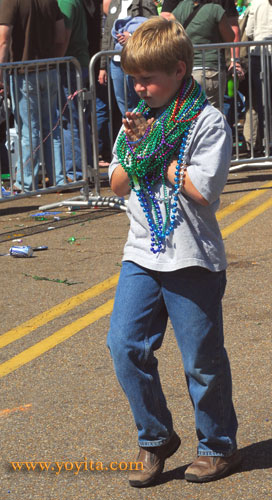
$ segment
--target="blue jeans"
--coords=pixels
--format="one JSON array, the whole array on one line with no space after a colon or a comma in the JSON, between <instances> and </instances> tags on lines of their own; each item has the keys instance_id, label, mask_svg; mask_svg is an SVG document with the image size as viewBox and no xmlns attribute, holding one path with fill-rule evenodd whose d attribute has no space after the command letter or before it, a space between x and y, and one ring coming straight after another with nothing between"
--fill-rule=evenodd
<instances>
[{"instance_id":1,"label":"blue jeans","mask_svg":"<svg viewBox=\"0 0 272 500\"><path fill-rule=\"evenodd\" d=\"M78 180L82 179L82 171L81 148L79 128L78 99L76 95L73 99L68 101L68 104L63 113L62 116L64 143L65 166L66 174L69 178ZM62 95L62 105L64 106L69 95L77 90L76 71L72 66L70 69L70 87L68 82L66 67L60 70L63 97ZM88 123L89 114L88 109L84 112L85 128L85 132L87 155L87 161L88 165L92 165L92 159L91 136L90 127ZM88 68L82 68L83 88L87 87L88 83Z\"/></svg>"},{"instance_id":2,"label":"blue jeans","mask_svg":"<svg viewBox=\"0 0 272 500\"><path fill-rule=\"evenodd\" d=\"M122 116L124 116L126 111L125 101L124 82L124 73L119 62L111 60L110 67L111 76L113 84L116 100ZM134 85L131 76L126 75L127 91L127 97L128 111L132 111L137 105L140 99L134 89Z\"/></svg>"},{"instance_id":3,"label":"blue jeans","mask_svg":"<svg viewBox=\"0 0 272 500\"><path fill-rule=\"evenodd\" d=\"M41 140L45 139L50 132L50 118L49 111L51 108L52 120L52 129L57 121L57 71L53 69L48 71L49 84L47 88L47 71L39 71L39 82L37 86L36 72L28 72L28 84L25 75L17 74L16 80L11 76L11 92L17 131L20 129L22 140L22 157L23 165L24 191L30 191L38 188L38 178L39 164L42 160L41 151L39 147ZM63 174L61 148L60 133L59 127L52 133L53 141L53 152L51 145L51 135L43 144L44 160L47 173L51 184L63 184L64 178ZM22 189L22 179L20 166L18 163L16 178L16 186ZM40 102L42 126L42 130L40 130L39 103L40 96ZM18 110L16 103L16 86L18 94ZM52 167L55 163L55 181ZM31 151L33 155L33 173L32 170ZM28 106L29 104L30 124L28 118ZM20 119L20 123L18 123L18 115Z\"/></svg>"},{"instance_id":4,"label":"blue jeans","mask_svg":"<svg viewBox=\"0 0 272 500\"><path fill-rule=\"evenodd\" d=\"M104 152L109 156L111 156L110 133L109 111L108 100L108 92L107 87L97 82L96 87L96 110L97 122L98 140L99 154L103 155Z\"/></svg>"},{"instance_id":5,"label":"blue jeans","mask_svg":"<svg viewBox=\"0 0 272 500\"><path fill-rule=\"evenodd\" d=\"M153 352L161 347L169 315L173 326L177 342L182 355L188 389L194 407L196 430L199 443L198 455L221 456L231 455L236 449L237 421L232 401L232 388L230 366L224 345L221 301L224 293L226 280L224 271L215 273L199 267L186 268L173 272L157 272L143 268L127 260L123 264L117 289L108 338L108 344L114 364L117 377L129 401L138 431L139 446L158 446L167 442L173 430L172 418L162 390L157 366L158 362Z\"/></svg>"}]
</instances>

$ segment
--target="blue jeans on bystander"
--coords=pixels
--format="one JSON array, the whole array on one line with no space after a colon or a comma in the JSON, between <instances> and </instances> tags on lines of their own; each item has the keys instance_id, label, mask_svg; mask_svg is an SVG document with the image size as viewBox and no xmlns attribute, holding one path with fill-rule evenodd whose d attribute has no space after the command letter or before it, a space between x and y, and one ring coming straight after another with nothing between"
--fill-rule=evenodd
<instances>
[{"instance_id":1,"label":"blue jeans on bystander","mask_svg":"<svg viewBox=\"0 0 272 500\"><path fill-rule=\"evenodd\" d=\"M68 104L63 113L62 116L64 143L65 168L67 176L72 180L78 180L82 179L82 168L81 151L80 132L78 106L78 99L76 95L72 100L67 98L77 90L76 70L70 66L70 80L68 77L66 67L61 67L60 71L63 97L62 95L62 105L64 106L67 101L68 100ZM91 136L90 127L88 122L89 114L88 103L87 108L84 113L87 160L88 165L92 165L92 157ZM88 86L88 68L83 67L82 72L83 86L84 88Z\"/></svg>"},{"instance_id":2,"label":"blue jeans on bystander","mask_svg":"<svg viewBox=\"0 0 272 500\"><path fill-rule=\"evenodd\" d=\"M126 109L124 85L124 75L127 86L127 103L128 111L133 111L137 105L140 99L136 92L135 93L132 77L128 75L125 76L121 66L120 62L111 60L110 67L111 76L113 84L114 91L117 103L121 113L122 117L125 115Z\"/></svg>"},{"instance_id":3,"label":"blue jeans on bystander","mask_svg":"<svg viewBox=\"0 0 272 500\"><path fill-rule=\"evenodd\" d=\"M109 158L111 157L110 130L109 112L108 97L108 90L106 86L100 84L98 81L96 84L96 112L97 120L98 142L99 153L103 158L103 155Z\"/></svg>"},{"instance_id":4,"label":"blue jeans on bystander","mask_svg":"<svg viewBox=\"0 0 272 500\"><path fill-rule=\"evenodd\" d=\"M57 121L57 75L56 70L52 69L47 72L42 70L38 74L38 85L36 72L29 72L27 76L19 74L16 75L16 79L11 75L11 93L17 133L20 129L22 140L22 152L24 188L25 191L30 191L38 188L38 177L39 165L42 159L40 144L47 137L51 130L50 125L50 110L52 119L52 129ZM62 166L61 144L60 137L60 130L58 126L43 144L43 148L45 167L51 184L63 184L64 178ZM22 190L22 178L20 165L18 164L15 185ZM54 183L53 164L55 168L55 181ZM42 123L42 131L40 127L40 118ZM32 158L33 160L33 171L32 168Z\"/></svg>"}]
</instances>

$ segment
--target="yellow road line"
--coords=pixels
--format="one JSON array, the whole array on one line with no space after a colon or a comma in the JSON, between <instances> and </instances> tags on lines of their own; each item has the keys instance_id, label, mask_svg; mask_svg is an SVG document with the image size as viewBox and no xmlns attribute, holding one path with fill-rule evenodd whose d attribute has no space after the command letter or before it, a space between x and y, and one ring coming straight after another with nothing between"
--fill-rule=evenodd
<instances>
[{"instance_id":1,"label":"yellow road line","mask_svg":"<svg viewBox=\"0 0 272 500\"><path fill-rule=\"evenodd\" d=\"M9 360L0 365L0 378L14 371L18 368L31 361L64 341L96 321L111 313L112 311L114 300L112 299L81 318L59 330L53 334L29 348L23 351ZM272 197L261 205L252 210L242 217L222 230L222 236L225 238L264 212L272 206ZM94 287L73 298L79 300L79 298L83 299L84 293L93 291L93 296L98 295L97 291L101 288L98 284ZM106 289L110 288L111 279L109 279L99 285L105 284ZM113 282L118 280L118 274L112 277ZM69 303L70 299L59 305ZM56 310L53 308L46 313L46 315L51 311ZM35 319L43 315L38 315ZM40 322L37 326L41 326Z\"/></svg>"},{"instance_id":2,"label":"yellow road line","mask_svg":"<svg viewBox=\"0 0 272 500\"><path fill-rule=\"evenodd\" d=\"M16 327L6 332L0 336L0 348L4 347L18 339L23 337L39 327L43 326L50 321L62 315L93 297L97 296L106 291L116 286L120 274L118 273L98 284L73 297L68 299L46 311L36 316Z\"/></svg>"},{"instance_id":3,"label":"yellow road line","mask_svg":"<svg viewBox=\"0 0 272 500\"><path fill-rule=\"evenodd\" d=\"M91 324L112 312L114 299L111 299L101 306L70 324L59 330L53 334L20 353L9 360L0 365L0 378L12 372L41 355L74 335Z\"/></svg>"},{"instance_id":4,"label":"yellow road line","mask_svg":"<svg viewBox=\"0 0 272 500\"><path fill-rule=\"evenodd\" d=\"M265 202L249 212L240 218L236 221L226 227L221 231L223 239L224 238L225 238L258 216L267 210L268 208L272 207L272 197Z\"/></svg>"},{"instance_id":5,"label":"yellow road line","mask_svg":"<svg viewBox=\"0 0 272 500\"><path fill-rule=\"evenodd\" d=\"M118 272L117 274L87 290L71 298L36 316L16 327L1 335L0 336L0 348L4 347L28 334L34 330L46 324L56 318L66 313L70 310L90 299L102 293L107 290L116 286L119 276ZM240 199L218 212L217 219L219 221L237 210L252 200L266 192L272 186L272 182L268 182L259 187L258 191L251 192L244 196Z\"/></svg>"},{"instance_id":6,"label":"yellow road line","mask_svg":"<svg viewBox=\"0 0 272 500\"><path fill-rule=\"evenodd\" d=\"M217 222L221 220L225 217L231 214L254 199L263 194L271 187L272 187L272 181L269 181L258 188L258 190L249 193L243 196L223 209L218 211L217 216L216 214Z\"/></svg>"}]
</instances>

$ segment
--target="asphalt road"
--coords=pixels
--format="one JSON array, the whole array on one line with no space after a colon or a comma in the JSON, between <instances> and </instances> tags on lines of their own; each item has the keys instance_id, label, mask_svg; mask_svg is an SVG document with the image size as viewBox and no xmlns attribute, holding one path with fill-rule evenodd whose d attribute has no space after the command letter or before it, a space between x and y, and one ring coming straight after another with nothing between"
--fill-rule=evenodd
<instances>
[{"instance_id":1,"label":"asphalt road","mask_svg":"<svg viewBox=\"0 0 272 500\"><path fill-rule=\"evenodd\" d=\"M272 226L272 170L249 170L230 174L223 194L218 218L225 242L228 259L228 284L224 300L225 339L232 366L235 405L239 422L238 442L243 456L243 465L235 474L216 482L199 485L184 481L184 470L196 455L196 441L192 408L188 396L180 358L170 323L163 346L158 355L163 386L182 444L177 453L167 461L163 473L155 486L139 490L128 486L126 470L110 470L110 466L135 460L137 452L137 437L128 404L116 380L108 351L105 344L116 284L120 267L123 247L128 229L128 221L125 212L108 209L92 209L68 212L66 208L56 208L42 220L32 216L40 212L39 207L52 201L69 198L68 194L53 194L0 204L0 236L2 305L0 341L1 350L0 371L1 394L0 417L1 431L0 500L128 500L132 499L185 500L265 500L271 498L272 441L271 436L271 408ZM16 243L35 246L46 245L49 250L37 252L29 260L5 256L11 245ZM13 470L12 462L28 462L29 471L24 463L20 470ZM110 190L105 187L102 194L110 195Z\"/></svg>"}]
</instances>

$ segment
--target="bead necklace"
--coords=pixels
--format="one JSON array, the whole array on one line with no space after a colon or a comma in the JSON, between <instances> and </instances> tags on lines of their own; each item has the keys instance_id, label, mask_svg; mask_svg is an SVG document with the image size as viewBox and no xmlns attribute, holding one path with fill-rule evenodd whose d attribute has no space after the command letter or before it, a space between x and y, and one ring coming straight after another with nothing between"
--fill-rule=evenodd
<instances>
[{"instance_id":1,"label":"bead necklace","mask_svg":"<svg viewBox=\"0 0 272 500\"><path fill-rule=\"evenodd\" d=\"M117 143L117 153L119 161L129 176L131 189L134 190L145 215L149 226L151 239L151 251L156 254L161 252L166 239L174 229L180 190L183 185L186 168L183 163L184 153L189 143L193 127L197 118L207 103L206 97L199 84L191 77L184 82L180 90L164 112L149 126L142 137L136 141L129 141L124 131L120 133ZM179 151L175 177L174 191L172 197L173 201L169 199L166 185L167 169L173 157ZM162 182L164 196L163 201L166 215L164 221L159 203L154 194L152 186L160 181ZM135 110L141 113L147 118L151 111L142 99Z\"/></svg>"}]
</instances>

